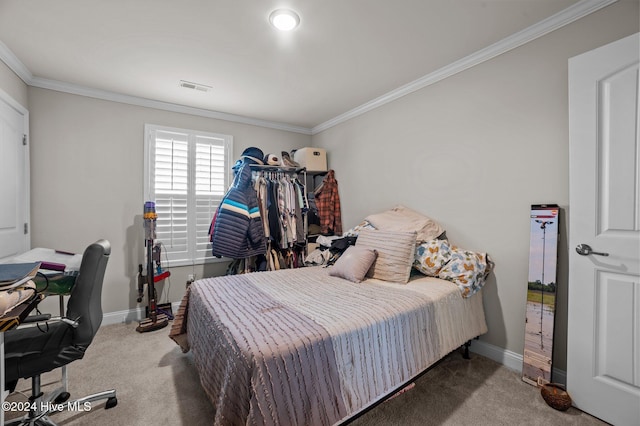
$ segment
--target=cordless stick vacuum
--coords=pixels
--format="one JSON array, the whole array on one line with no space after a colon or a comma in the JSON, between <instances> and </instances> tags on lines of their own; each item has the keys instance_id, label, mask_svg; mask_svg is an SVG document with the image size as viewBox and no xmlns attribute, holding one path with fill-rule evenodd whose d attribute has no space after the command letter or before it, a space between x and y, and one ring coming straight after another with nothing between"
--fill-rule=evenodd
<instances>
[{"instance_id":1,"label":"cordless stick vacuum","mask_svg":"<svg viewBox=\"0 0 640 426\"><path fill-rule=\"evenodd\" d=\"M167 271L155 277L154 274L154 258L156 258L159 266L159 248L154 248L154 240L156 236L156 222L157 216L154 202L148 201L144 203L144 217L145 243L147 254L146 258L147 262L146 275L142 273L143 269L141 264L139 265L138 282L138 296L137 301L141 303L144 292L144 284L147 283L148 313L148 317L141 321L135 331L142 332L153 331L164 327L168 325L168 318L166 314L158 312L157 301L157 295L154 283L169 276L169 272Z\"/></svg>"}]
</instances>

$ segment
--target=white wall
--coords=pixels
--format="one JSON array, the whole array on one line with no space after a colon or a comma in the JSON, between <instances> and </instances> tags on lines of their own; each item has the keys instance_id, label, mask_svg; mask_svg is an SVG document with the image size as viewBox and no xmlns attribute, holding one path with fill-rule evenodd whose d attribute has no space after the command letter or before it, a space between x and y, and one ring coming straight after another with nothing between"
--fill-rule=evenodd
<instances>
[{"instance_id":1,"label":"white wall","mask_svg":"<svg viewBox=\"0 0 640 426\"><path fill-rule=\"evenodd\" d=\"M313 136L313 146L327 148L329 162L339 182L345 229L355 226L368 214L388 209L396 204L404 204L434 218L444 226L451 242L465 249L488 252L496 263L496 269L486 286L484 297L489 333L481 338L486 342L519 354L523 354L526 291L528 276L529 237L529 213L531 204L556 203L562 207L559 265L554 366L564 370L566 366L567 285L568 271L567 223L569 194L567 71L568 58L639 31L638 1L621 1L524 46L344 123Z\"/></svg>"},{"instance_id":2,"label":"white wall","mask_svg":"<svg viewBox=\"0 0 640 426\"><path fill-rule=\"evenodd\" d=\"M4 62L0 61L0 90L2 90L12 98L24 107L28 108L27 86Z\"/></svg>"},{"instance_id":3,"label":"white wall","mask_svg":"<svg viewBox=\"0 0 640 426\"><path fill-rule=\"evenodd\" d=\"M87 245L100 238L109 239L112 245L112 251L105 279L102 307L106 313L138 308L136 283L137 265L144 262L143 203L143 131L145 123L149 123L232 135L234 139L234 158L238 158L247 146L258 146L266 152L277 152L310 145L310 136L295 133L129 105L29 87L29 101L31 124L31 194L32 247L47 247L82 252ZM170 289L159 285L160 302L164 302L167 294L170 302L180 301L183 296L187 274L194 272L198 278L224 273L225 264L218 263L205 266L172 268Z\"/></svg>"}]
</instances>

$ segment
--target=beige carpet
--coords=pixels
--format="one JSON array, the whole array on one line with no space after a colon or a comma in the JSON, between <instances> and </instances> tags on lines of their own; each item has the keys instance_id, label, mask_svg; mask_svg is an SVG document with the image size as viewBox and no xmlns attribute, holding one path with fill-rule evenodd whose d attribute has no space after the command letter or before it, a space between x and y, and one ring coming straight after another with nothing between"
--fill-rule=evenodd
<instances>
[{"instance_id":1,"label":"beige carpet","mask_svg":"<svg viewBox=\"0 0 640 426\"><path fill-rule=\"evenodd\" d=\"M110 410L104 410L104 403L95 403L88 412L57 413L51 417L61 425L211 425L214 410L203 391L189 354L183 354L175 343L167 337L169 328L141 334L135 332L136 323L105 326L101 328L83 360L72 363L69 367L69 389L73 398L113 388L117 389L118 405ZM350 424L360 426L381 425L603 425L604 423L574 408L562 413L547 406L536 388L522 382L518 374L492 361L472 353L471 361L463 360L458 352L446 357L439 365L417 380L414 388L364 414ZM61 375L56 371L43 376L43 383L53 383ZM9 401L25 401L26 397L18 393L10 395ZM23 380L17 386L28 393L29 381ZM7 418L15 417L16 413L7 413Z\"/></svg>"}]
</instances>

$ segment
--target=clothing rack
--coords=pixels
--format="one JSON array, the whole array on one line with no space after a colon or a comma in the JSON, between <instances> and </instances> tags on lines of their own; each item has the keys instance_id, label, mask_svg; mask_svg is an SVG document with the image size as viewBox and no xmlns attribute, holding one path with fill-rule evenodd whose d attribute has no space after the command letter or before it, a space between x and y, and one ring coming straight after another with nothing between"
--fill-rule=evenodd
<instances>
[{"instance_id":1,"label":"clothing rack","mask_svg":"<svg viewBox=\"0 0 640 426\"><path fill-rule=\"evenodd\" d=\"M254 164L250 164L251 170L255 172L268 171L273 171L287 173L292 173L299 174L303 172L306 172L306 168L302 167L303 168L280 166L264 165Z\"/></svg>"},{"instance_id":2,"label":"clothing rack","mask_svg":"<svg viewBox=\"0 0 640 426\"><path fill-rule=\"evenodd\" d=\"M256 260L254 267L258 270L273 270L300 267L304 265L304 259L307 249L307 220L308 202L306 196L306 168L301 168L255 165L251 165L252 179L256 192L267 243L267 252L264 260ZM264 262L263 267L257 263Z\"/></svg>"}]
</instances>

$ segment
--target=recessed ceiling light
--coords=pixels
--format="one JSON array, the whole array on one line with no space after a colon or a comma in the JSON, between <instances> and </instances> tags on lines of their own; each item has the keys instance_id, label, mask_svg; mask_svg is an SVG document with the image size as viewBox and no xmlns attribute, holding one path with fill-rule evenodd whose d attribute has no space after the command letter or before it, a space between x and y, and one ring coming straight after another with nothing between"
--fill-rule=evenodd
<instances>
[{"instance_id":1,"label":"recessed ceiling light","mask_svg":"<svg viewBox=\"0 0 640 426\"><path fill-rule=\"evenodd\" d=\"M287 9L279 9L272 12L269 17L269 20L274 27L282 31L290 31L294 29L299 25L300 21L300 17L294 11Z\"/></svg>"}]
</instances>

